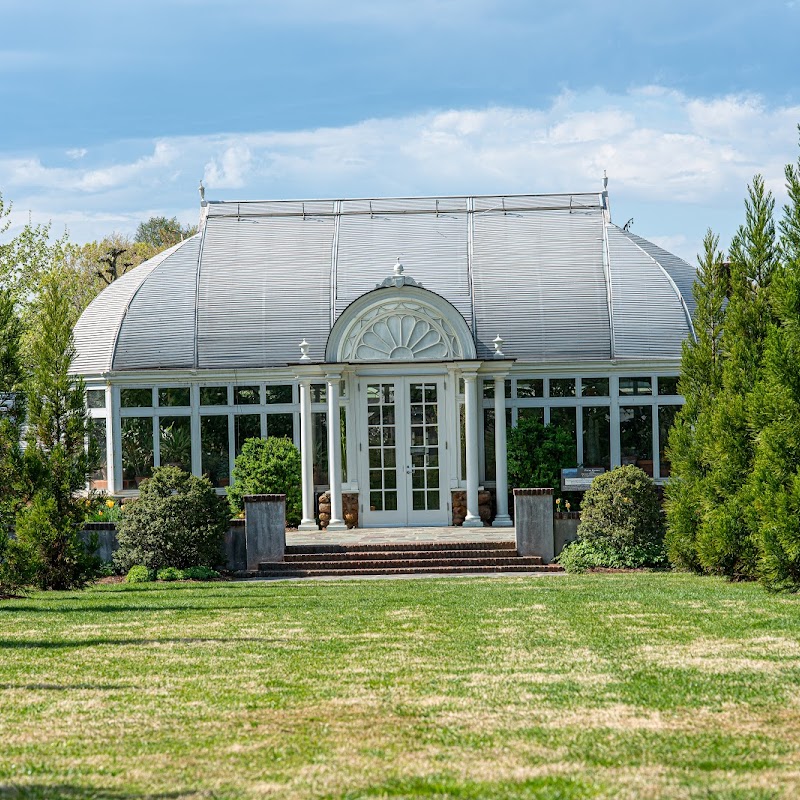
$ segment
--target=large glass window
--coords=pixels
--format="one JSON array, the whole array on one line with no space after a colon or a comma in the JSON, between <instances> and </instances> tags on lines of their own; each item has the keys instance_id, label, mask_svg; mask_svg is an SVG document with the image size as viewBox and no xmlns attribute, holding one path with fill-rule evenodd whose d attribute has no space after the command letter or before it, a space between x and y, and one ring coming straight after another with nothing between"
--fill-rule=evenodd
<instances>
[{"instance_id":1,"label":"large glass window","mask_svg":"<svg viewBox=\"0 0 800 800\"><path fill-rule=\"evenodd\" d=\"M288 404L293 403L292 390L292 385L267 385L265 391L265 402L268 404Z\"/></svg>"},{"instance_id":2,"label":"large glass window","mask_svg":"<svg viewBox=\"0 0 800 800\"><path fill-rule=\"evenodd\" d=\"M158 389L158 404L162 407L187 407L191 405L190 396L190 389L187 387L163 387Z\"/></svg>"},{"instance_id":3,"label":"large glass window","mask_svg":"<svg viewBox=\"0 0 800 800\"><path fill-rule=\"evenodd\" d=\"M327 428L327 413L312 413L313 468L313 481L315 485L328 485L328 451Z\"/></svg>"},{"instance_id":4,"label":"large glass window","mask_svg":"<svg viewBox=\"0 0 800 800\"><path fill-rule=\"evenodd\" d=\"M250 385L251 386L238 386L234 387L234 405L245 405L260 404L260 391L259 387Z\"/></svg>"},{"instance_id":5,"label":"large glass window","mask_svg":"<svg viewBox=\"0 0 800 800\"><path fill-rule=\"evenodd\" d=\"M573 450L571 456L572 462L577 463L577 440L576 411L576 407L571 407L557 408L555 407L550 409L550 424L563 430L569 434L573 443Z\"/></svg>"},{"instance_id":6,"label":"large glass window","mask_svg":"<svg viewBox=\"0 0 800 800\"><path fill-rule=\"evenodd\" d=\"M676 416L681 406L677 405L663 405L658 407L659 442L660 458L660 474L661 478L669 477L671 473L671 465L669 460L666 455L669 439L669 432L673 425Z\"/></svg>"},{"instance_id":7,"label":"large glass window","mask_svg":"<svg viewBox=\"0 0 800 800\"><path fill-rule=\"evenodd\" d=\"M315 384L311 384L310 388L311 402L314 403L326 402L327 398L327 385L324 383Z\"/></svg>"},{"instance_id":8,"label":"large glass window","mask_svg":"<svg viewBox=\"0 0 800 800\"><path fill-rule=\"evenodd\" d=\"M294 432L294 415L291 413L279 413L275 414L268 414L267 419L267 437L286 438L293 442Z\"/></svg>"},{"instance_id":9,"label":"large glass window","mask_svg":"<svg viewBox=\"0 0 800 800\"><path fill-rule=\"evenodd\" d=\"M540 407L520 407L518 410L518 420L533 418L537 420L540 424L544 424L544 408Z\"/></svg>"},{"instance_id":10,"label":"large glass window","mask_svg":"<svg viewBox=\"0 0 800 800\"><path fill-rule=\"evenodd\" d=\"M86 392L87 398L87 407L91 409L101 409L106 407L106 394L104 389L91 389Z\"/></svg>"},{"instance_id":11,"label":"large glass window","mask_svg":"<svg viewBox=\"0 0 800 800\"><path fill-rule=\"evenodd\" d=\"M634 464L638 466L649 475L653 476L652 429L652 406L642 406L620 407L620 435L621 461L623 465Z\"/></svg>"},{"instance_id":12,"label":"large glass window","mask_svg":"<svg viewBox=\"0 0 800 800\"><path fill-rule=\"evenodd\" d=\"M572 378L569 379L558 378L549 380L549 397L576 397L576 381Z\"/></svg>"},{"instance_id":13,"label":"large glass window","mask_svg":"<svg viewBox=\"0 0 800 800\"><path fill-rule=\"evenodd\" d=\"M650 377L624 377L619 379L619 396L643 396L652 394L652 385Z\"/></svg>"},{"instance_id":14,"label":"large glass window","mask_svg":"<svg viewBox=\"0 0 800 800\"><path fill-rule=\"evenodd\" d=\"M679 395L678 383L679 379L677 376L662 377L657 378L658 386L658 394L663 396L666 395Z\"/></svg>"},{"instance_id":15,"label":"large glass window","mask_svg":"<svg viewBox=\"0 0 800 800\"><path fill-rule=\"evenodd\" d=\"M123 489L136 489L142 480L152 475L154 460L153 433L153 419L149 417L130 417L121 419L123 483Z\"/></svg>"},{"instance_id":16,"label":"large glass window","mask_svg":"<svg viewBox=\"0 0 800 800\"><path fill-rule=\"evenodd\" d=\"M538 378L534 379L517 379L516 386L516 394L517 398L540 398L544 396L543 379Z\"/></svg>"},{"instance_id":17,"label":"large glass window","mask_svg":"<svg viewBox=\"0 0 800 800\"><path fill-rule=\"evenodd\" d=\"M235 457L240 454L245 441L250 438L261 438L261 423L259 414L239 414L234 416L234 425Z\"/></svg>"},{"instance_id":18,"label":"large glass window","mask_svg":"<svg viewBox=\"0 0 800 800\"><path fill-rule=\"evenodd\" d=\"M191 473L192 449L191 418L186 416L178 417L160 417L159 423L160 433L160 462L162 466L173 466Z\"/></svg>"},{"instance_id":19,"label":"large glass window","mask_svg":"<svg viewBox=\"0 0 800 800\"><path fill-rule=\"evenodd\" d=\"M204 386L200 388L200 405L205 406L228 405L228 391L227 386Z\"/></svg>"},{"instance_id":20,"label":"large glass window","mask_svg":"<svg viewBox=\"0 0 800 800\"><path fill-rule=\"evenodd\" d=\"M586 407L582 408L583 420L583 458L584 466L589 467L610 469L610 411L609 406L604 407Z\"/></svg>"},{"instance_id":21,"label":"large glass window","mask_svg":"<svg viewBox=\"0 0 800 800\"><path fill-rule=\"evenodd\" d=\"M229 459L228 414L200 416L201 440L201 450L202 472L215 487L225 487L229 485L230 477Z\"/></svg>"},{"instance_id":22,"label":"large glass window","mask_svg":"<svg viewBox=\"0 0 800 800\"><path fill-rule=\"evenodd\" d=\"M596 377L594 378L581 378L581 394L585 397L609 397L609 379L606 377Z\"/></svg>"},{"instance_id":23,"label":"large glass window","mask_svg":"<svg viewBox=\"0 0 800 800\"><path fill-rule=\"evenodd\" d=\"M148 388L123 388L120 392L120 397L121 407L126 408L143 408L152 407L153 403L152 394L152 389Z\"/></svg>"},{"instance_id":24,"label":"large glass window","mask_svg":"<svg viewBox=\"0 0 800 800\"><path fill-rule=\"evenodd\" d=\"M90 474L90 486L95 489L100 490L108 490L107 463L107 424L105 419L101 418L96 418L91 421L91 440L94 452L93 454L96 458L94 471Z\"/></svg>"}]
</instances>

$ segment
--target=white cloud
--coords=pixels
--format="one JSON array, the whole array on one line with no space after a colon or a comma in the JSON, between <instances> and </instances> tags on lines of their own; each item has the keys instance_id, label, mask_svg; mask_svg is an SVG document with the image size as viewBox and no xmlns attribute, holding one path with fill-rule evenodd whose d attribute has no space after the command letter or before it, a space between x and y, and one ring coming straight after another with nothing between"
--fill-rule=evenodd
<instances>
[{"instance_id":1,"label":"white cloud","mask_svg":"<svg viewBox=\"0 0 800 800\"><path fill-rule=\"evenodd\" d=\"M73 148L66 151L67 156L72 159L77 160L81 159L87 155L88 151L86 148Z\"/></svg>"},{"instance_id":2,"label":"white cloud","mask_svg":"<svg viewBox=\"0 0 800 800\"><path fill-rule=\"evenodd\" d=\"M170 216L196 199L197 179L204 177L210 199L574 191L598 191L604 170L609 171L612 206L621 216L636 216L638 234L668 243L681 255L692 258L708 224L732 231L740 220L745 186L755 172L764 173L768 186L782 194L783 164L796 157L796 125L800 118L800 107L771 107L755 95L694 98L663 86L644 86L622 94L563 92L546 108L451 109L393 118L371 119L347 126L294 131L271 131L166 138L153 142L119 143L119 151L131 154L115 162L89 163L98 157L83 150L69 151L69 161L40 154L0 158L0 185L9 199L22 197L36 217L48 212L57 223L67 222L75 236L101 236L111 224L133 228L143 209L154 207Z\"/></svg>"}]
</instances>

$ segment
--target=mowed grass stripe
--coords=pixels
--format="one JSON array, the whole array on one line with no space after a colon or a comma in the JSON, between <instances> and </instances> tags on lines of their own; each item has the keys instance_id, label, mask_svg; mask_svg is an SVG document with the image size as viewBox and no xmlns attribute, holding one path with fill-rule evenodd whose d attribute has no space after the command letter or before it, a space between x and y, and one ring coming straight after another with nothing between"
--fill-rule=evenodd
<instances>
[{"instance_id":1,"label":"mowed grass stripe","mask_svg":"<svg viewBox=\"0 0 800 800\"><path fill-rule=\"evenodd\" d=\"M538 578L516 577L408 580L99 586L80 593L39 593L28 599L0 602L0 797L80 798L425 797L791 798L800 796L800 601L796 597L767 595L758 586L678 574L621 574Z\"/></svg>"}]
</instances>

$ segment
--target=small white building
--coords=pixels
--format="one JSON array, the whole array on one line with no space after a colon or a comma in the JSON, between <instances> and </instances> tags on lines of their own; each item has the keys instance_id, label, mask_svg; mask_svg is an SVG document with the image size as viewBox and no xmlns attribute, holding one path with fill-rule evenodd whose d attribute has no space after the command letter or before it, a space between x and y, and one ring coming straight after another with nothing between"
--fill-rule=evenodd
<instances>
[{"instance_id":1,"label":"small white building","mask_svg":"<svg viewBox=\"0 0 800 800\"><path fill-rule=\"evenodd\" d=\"M88 402L107 456L93 483L118 496L131 492L160 464L177 464L225 489L242 443L249 437L287 436L302 449L304 528L317 527L315 496L330 489L331 529L343 526L342 494L355 496L360 526L447 525L453 518L454 495L466 510L464 525L480 525L480 489L495 490L494 525L509 525L505 430L525 414L564 428L574 439L576 463L599 468L635 462L658 481L668 476L664 437L682 400L676 389L682 341L692 333L694 267L610 221L607 192L545 195L248 202L202 202L199 233L121 277L95 299L76 325L74 370L86 379Z\"/></svg>"}]
</instances>

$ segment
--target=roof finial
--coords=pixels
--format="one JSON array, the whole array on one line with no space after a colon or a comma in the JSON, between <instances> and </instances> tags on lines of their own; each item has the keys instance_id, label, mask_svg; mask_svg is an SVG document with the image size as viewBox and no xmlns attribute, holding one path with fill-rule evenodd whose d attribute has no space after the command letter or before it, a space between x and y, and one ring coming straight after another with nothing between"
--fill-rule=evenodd
<instances>
[{"instance_id":1,"label":"roof finial","mask_svg":"<svg viewBox=\"0 0 800 800\"><path fill-rule=\"evenodd\" d=\"M401 262L399 255L394 266L394 275L399 277L403 275L404 270L404 266Z\"/></svg>"},{"instance_id":2,"label":"roof finial","mask_svg":"<svg viewBox=\"0 0 800 800\"><path fill-rule=\"evenodd\" d=\"M204 187L202 179L201 179L199 183L199 187L198 188L200 196L200 199L201 203L205 203L205 187Z\"/></svg>"},{"instance_id":3,"label":"roof finial","mask_svg":"<svg viewBox=\"0 0 800 800\"><path fill-rule=\"evenodd\" d=\"M604 170L603 179L603 190L607 190L608 185L608 181L607 172L608 171Z\"/></svg>"},{"instance_id":4,"label":"roof finial","mask_svg":"<svg viewBox=\"0 0 800 800\"><path fill-rule=\"evenodd\" d=\"M493 356L496 359L502 359L506 357L502 351L504 341L499 334L493 341L494 346L495 350Z\"/></svg>"},{"instance_id":5,"label":"roof finial","mask_svg":"<svg viewBox=\"0 0 800 800\"><path fill-rule=\"evenodd\" d=\"M310 359L309 353L310 343L304 338L299 345L301 352L301 361L309 361Z\"/></svg>"}]
</instances>

